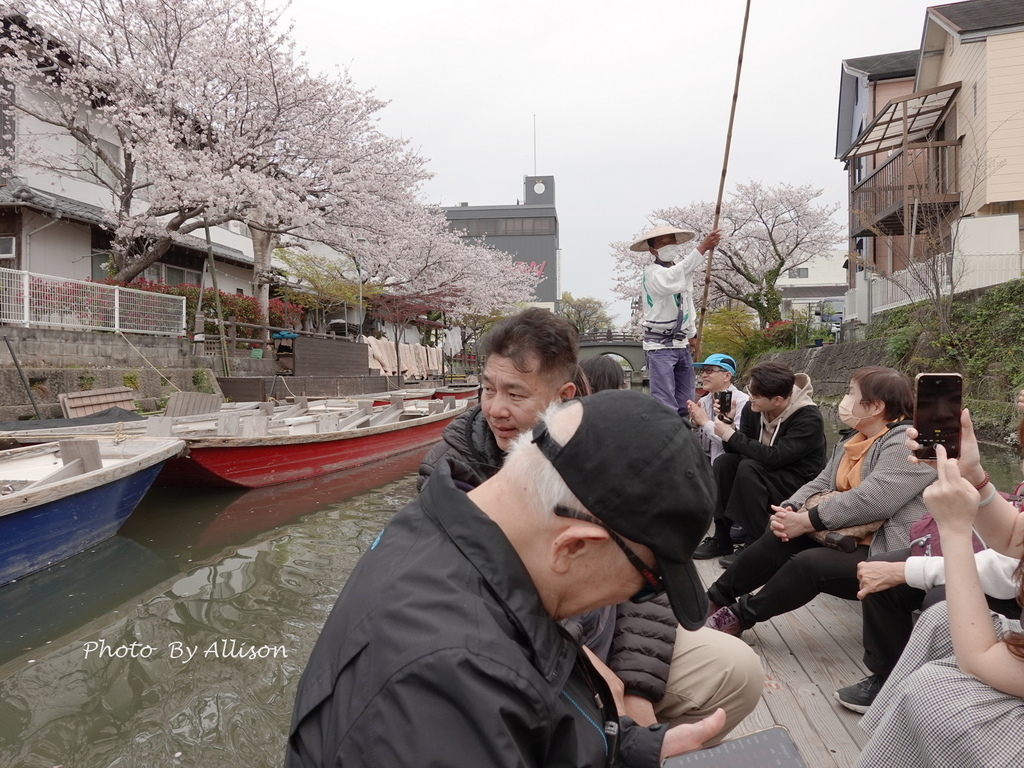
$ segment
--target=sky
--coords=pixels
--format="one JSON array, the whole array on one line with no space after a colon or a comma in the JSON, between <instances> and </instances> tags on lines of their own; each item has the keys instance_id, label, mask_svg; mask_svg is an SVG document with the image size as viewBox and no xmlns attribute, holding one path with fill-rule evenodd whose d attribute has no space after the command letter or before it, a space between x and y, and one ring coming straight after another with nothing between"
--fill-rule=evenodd
<instances>
[{"instance_id":1,"label":"sky","mask_svg":"<svg viewBox=\"0 0 1024 768\"><path fill-rule=\"evenodd\" d=\"M294 21L294 35L312 67L321 71L348 70L357 86L390 103L378 116L382 132L407 139L435 176L421 188L425 203L509 206L523 197L523 176L554 175L560 233L562 290L607 301L619 324L627 320L629 303L614 296L611 242L630 239L648 228L648 215L655 209L717 198L745 4L743 0L642 0L630 3L601 0L432 0L294 0L285 15ZM846 175L834 155L841 60L919 48L928 1L918 0L752 0L726 186L753 179L768 184L811 184L823 190L820 203L843 203L837 219L846 222Z\"/></svg>"}]
</instances>

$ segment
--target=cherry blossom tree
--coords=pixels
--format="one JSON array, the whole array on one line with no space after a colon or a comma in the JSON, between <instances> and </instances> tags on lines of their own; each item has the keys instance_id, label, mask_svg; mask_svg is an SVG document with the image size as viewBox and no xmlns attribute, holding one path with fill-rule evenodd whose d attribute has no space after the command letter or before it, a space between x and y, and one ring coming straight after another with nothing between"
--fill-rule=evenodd
<instances>
[{"instance_id":1,"label":"cherry blossom tree","mask_svg":"<svg viewBox=\"0 0 1024 768\"><path fill-rule=\"evenodd\" d=\"M715 251L711 276L711 306L720 306L729 300L744 304L756 313L761 327L781 319L781 297L776 287L778 279L788 271L828 252L843 240L844 227L832 218L840 206L815 203L823 192L810 185L788 185L766 186L756 181L738 185L724 202L719 224L724 237ZM685 206L654 210L649 217L652 224L663 223L696 231L699 238L709 232L713 221L714 202L699 202ZM642 270L651 260L650 254L630 252L627 243L612 243L616 264L615 292L627 299L639 295ZM704 274L702 268L694 277L696 301L700 304Z\"/></svg>"},{"instance_id":2,"label":"cherry blossom tree","mask_svg":"<svg viewBox=\"0 0 1024 768\"><path fill-rule=\"evenodd\" d=\"M112 260L115 279L129 281L193 231L231 221L244 221L255 234L256 279L266 300L270 253L284 235L315 238L343 229L383 238L395 229L394 215L415 204L417 184L427 177L423 162L402 142L379 133L375 116L385 103L356 88L347 75L323 76L309 71L280 19L255 0L136 0L23 0L21 19L7 18L5 55L0 58L0 103L17 120L16 162L21 166L89 179L106 192L105 210L113 236Z\"/></svg>"}]
</instances>

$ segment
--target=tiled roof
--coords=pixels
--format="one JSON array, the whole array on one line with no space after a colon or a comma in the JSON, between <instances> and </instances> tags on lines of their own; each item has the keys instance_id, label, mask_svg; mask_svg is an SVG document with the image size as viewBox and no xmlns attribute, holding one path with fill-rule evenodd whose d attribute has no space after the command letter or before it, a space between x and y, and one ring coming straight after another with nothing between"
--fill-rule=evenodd
<instances>
[{"instance_id":1,"label":"tiled roof","mask_svg":"<svg viewBox=\"0 0 1024 768\"><path fill-rule=\"evenodd\" d=\"M26 206L58 218L70 219L94 225L107 230L112 229L112 224L101 207L82 202L60 195L39 190L26 186L21 186L15 189L5 185L0 187L0 207ZM255 260L240 250L213 242L214 255L219 259L232 261L245 265L252 265ZM181 246L205 253L207 247L205 239L186 234L182 240L175 241Z\"/></svg>"},{"instance_id":2,"label":"tiled roof","mask_svg":"<svg viewBox=\"0 0 1024 768\"><path fill-rule=\"evenodd\" d=\"M1019 0L971 0L967 2L960 2L932 7L929 11L945 19L960 32L973 32L996 29L1024 24L1024 3Z\"/></svg>"},{"instance_id":3,"label":"tiled roof","mask_svg":"<svg viewBox=\"0 0 1024 768\"><path fill-rule=\"evenodd\" d=\"M844 60L844 64L850 69L863 73L871 80L891 79L902 77L910 77L916 74L919 56L919 49Z\"/></svg>"}]
</instances>

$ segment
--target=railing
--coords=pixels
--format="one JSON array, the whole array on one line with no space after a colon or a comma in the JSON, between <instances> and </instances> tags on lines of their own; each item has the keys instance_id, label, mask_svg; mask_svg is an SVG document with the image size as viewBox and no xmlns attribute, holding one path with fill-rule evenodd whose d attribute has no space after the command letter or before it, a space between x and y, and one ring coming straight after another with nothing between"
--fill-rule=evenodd
<instances>
[{"instance_id":1,"label":"railing","mask_svg":"<svg viewBox=\"0 0 1024 768\"><path fill-rule=\"evenodd\" d=\"M879 220L900 208L905 198L925 204L937 202L944 203L951 197L959 194L958 163L958 142L931 142L925 145L910 145L906 152L899 151L851 190L851 215L853 219L851 231L861 233L878 224Z\"/></svg>"},{"instance_id":2,"label":"railing","mask_svg":"<svg viewBox=\"0 0 1024 768\"><path fill-rule=\"evenodd\" d=\"M154 335L185 336L185 298L103 284L0 268L0 322L15 325L83 330L101 330Z\"/></svg>"},{"instance_id":3,"label":"railing","mask_svg":"<svg viewBox=\"0 0 1024 768\"><path fill-rule=\"evenodd\" d=\"M267 324L256 324L241 322L234 316L229 316L224 323L224 337L229 349L229 354L238 355L247 355L251 349L260 349L283 340L270 339L273 333L282 331L300 336L351 342L346 336L332 333L321 333L274 326ZM195 354L220 355L219 334L205 332L207 325L215 322L215 317L210 317L198 312L195 319L193 341ZM291 342L286 342L289 347Z\"/></svg>"},{"instance_id":4,"label":"railing","mask_svg":"<svg viewBox=\"0 0 1024 768\"><path fill-rule=\"evenodd\" d=\"M634 335L609 331L592 332L578 336L580 343L622 343L635 344L639 343L638 338Z\"/></svg>"},{"instance_id":5,"label":"railing","mask_svg":"<svg viewBox=\"0 0 1024 768\"><path fill-rule=\"evenodd\" d=\"M884 276L874 276L866 283L870 290L870 300L865 314L875 315L887 310L921 301L941 290L944 295L966 292L1001 284L1021 277L1024 272L1024 263L1021 252L996 254L976 254L958 257L938 257L914 268L900 271ZM856 319L865 322L856 309L859 290L855 289L846 294L846 320Z\"/></svg>"}]
</instances>

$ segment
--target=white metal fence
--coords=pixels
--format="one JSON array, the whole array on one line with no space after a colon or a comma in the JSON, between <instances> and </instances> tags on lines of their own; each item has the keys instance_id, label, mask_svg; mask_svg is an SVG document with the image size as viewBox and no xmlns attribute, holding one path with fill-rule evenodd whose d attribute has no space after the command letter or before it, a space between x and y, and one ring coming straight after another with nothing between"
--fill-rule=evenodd
<instances>
[{"instance_id":1,"label":"white metal fence","mask_svg":"<svg viewBox=\"0 0 1024 768\"><path fill-rule=\"evenodd\" d=\"M951 277L955 294L1001 284L1022 277L1022 252L1006 253L974 254L947 259L939 259L934 262L935 269L928 274L905 270L882 276L868 275L865 283L859 283L858 288L846 293L846 320L856 319L866 323L867 316L923 300L939 286L948 296ZM870 299L865 306L858 306L861 290L870 292Z\"/></svg>"},{"instance_id":2,"label":"white metal fence","mask_svg":"<svg viewBox=\"0 0 1024 768\"><path fill-rule=\"evenodd\" d=\"M46 327L79 330L117 330L134 333L173 336L185 336L185 297L174 296L15 270L0 268L0 323L30 327Z\"/></svg>"}]
</instances>

